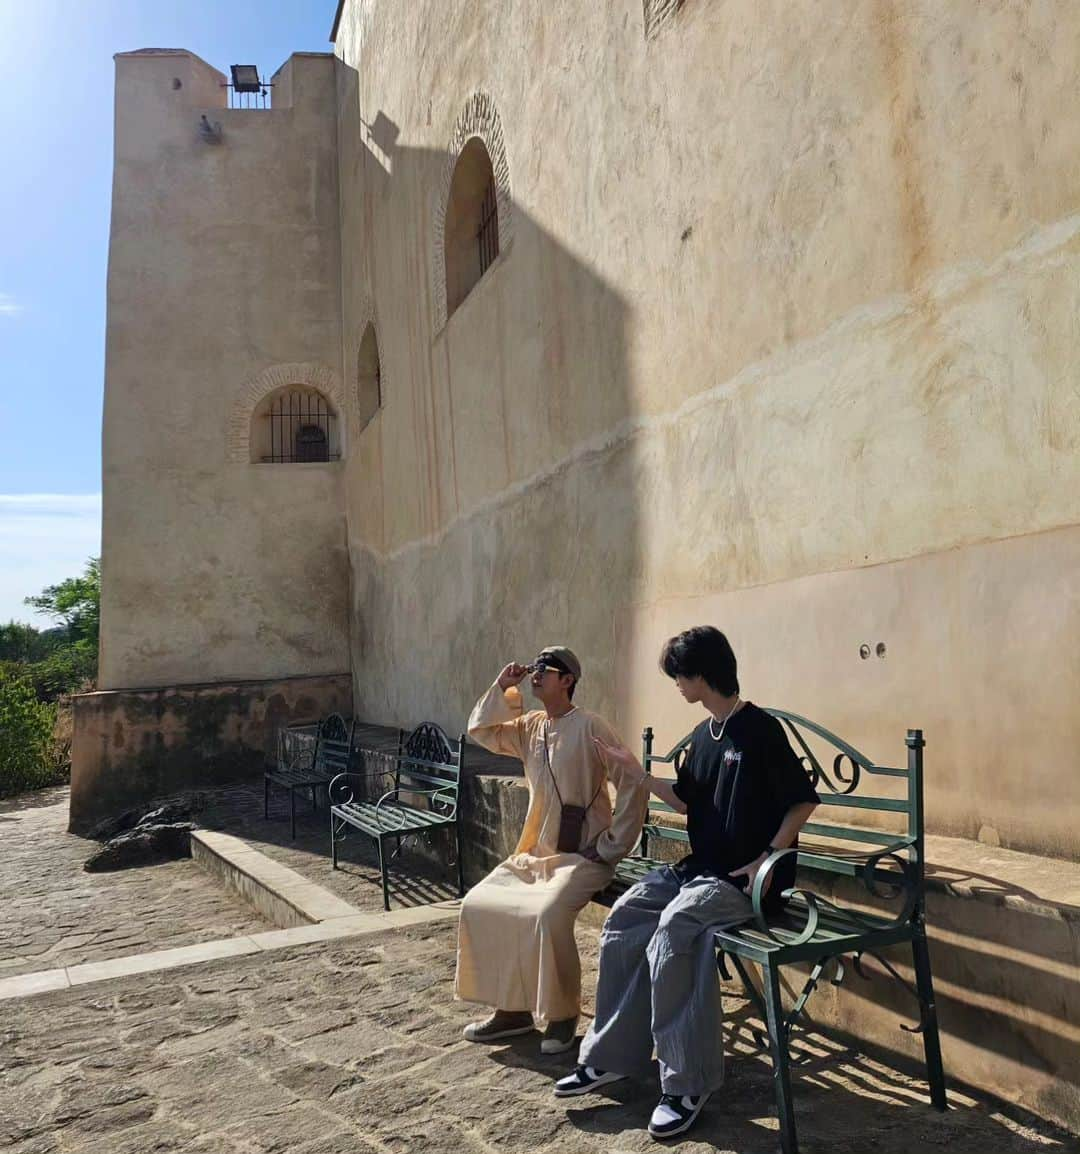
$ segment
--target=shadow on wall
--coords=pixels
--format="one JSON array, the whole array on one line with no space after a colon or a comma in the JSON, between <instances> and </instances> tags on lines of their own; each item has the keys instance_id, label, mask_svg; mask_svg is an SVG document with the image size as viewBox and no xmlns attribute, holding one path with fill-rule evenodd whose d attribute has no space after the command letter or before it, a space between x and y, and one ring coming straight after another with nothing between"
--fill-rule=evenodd
<instances>
[{"instance_id":1,"label":"shadow on wall","mask_svg":"<svg viewBox=\"0 0 1080 1154\"><path fill-rule=\"evenodd\" d=\"M951 1087L993 1087L1038 1115L1079 1131L1080 1115L1080 906L1047 902L999 879L982 878L994 888L993 901L985 893L959 897L942 878L928 881L927 924L947 1079ZM822 985L810 1006L811 1017L841 1028L859 1047L869 1038L891 1055L903 1054L916 1078L924 1078L921 1036L898 1029L917 1025L917 1002L873 957L863 958L867 981L850 967L839 989ZM914 981L909 948L896 946L881 953L909 982ZM832 890L845 903L859 902L859 891L839 882ZM828 884L816 873L809 882L828 896ZM794 982L788 982L789 993L798 994ZM1022 1121L1022 1110L1012 1116Z\"/></svg>"},{"instance_id":2,"label":"shadow on wall","mask_svg":"<svg viewBox=\"0 0 1080 1154\"><path fill-rule=\"evenodd\" d=\"M498 255L455 309L455 271L450 269L449 319L439 328L442 306L433 250L454 155L398 145L399 129L385 110L363 119L357 72L339 61L339 149L342 159L343 306L347 367L354 361L368 310L375 310L384 380L384 409L354 438L345 485L352 578L352 652L356 714L363 719L408 727L425 718L459 732L472 705L507 660L530 658L544 643L564 642L578 651L585 673L578 702L616 718L613 635L615 607L632 599L639 570L638 468L634 441L626 436L635 409L628 369L628 307L619 294L511 196L503 157L492 155L498 210ZM465 135L459 151L473 165L479 139Z\"/></svg>"}]
</instances>

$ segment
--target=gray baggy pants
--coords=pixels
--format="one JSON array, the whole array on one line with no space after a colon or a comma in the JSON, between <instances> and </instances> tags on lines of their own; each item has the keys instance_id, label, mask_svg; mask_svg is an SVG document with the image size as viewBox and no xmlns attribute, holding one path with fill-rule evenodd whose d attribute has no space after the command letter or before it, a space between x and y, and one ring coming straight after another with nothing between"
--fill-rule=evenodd
<instances>
[{"instance_id":1,"label":"gray baggy pants","mask_svg":"<svg viewBox=\"0 0 1080 1154\"><path fill-rule=\"evenodd\" d=\"M697 1095L717 1089L724 1079L722 1008L712 931L751 919L753 907L747 895L729 883L705 874L684 881L674 869L664 866L650 872L614 904L602 930L595 1019L582 1041L578 1063L631 1076L649 1073L654 1045L664 1094Z\"/></svg>"}]
</instances>

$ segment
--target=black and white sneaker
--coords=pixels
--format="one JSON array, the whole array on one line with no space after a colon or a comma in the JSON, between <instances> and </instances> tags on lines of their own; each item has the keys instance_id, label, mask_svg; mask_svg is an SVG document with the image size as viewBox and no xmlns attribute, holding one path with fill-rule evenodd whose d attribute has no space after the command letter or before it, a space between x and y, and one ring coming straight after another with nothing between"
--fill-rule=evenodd
<instances>
[{"instance_id":1,"label":"black and white sneaker","mask_svg":"<svg viewBox=\"0 0 1080 1154\"><path fill-rule=\"evenodd\" d=\"M554 1092L555 1097L568 1097L582 1095L593 1091L600 1087L623 1079L625 1075L602 1071L592 1067L578 1065L571 1074L560 1079L555 1083Z\"/></svg>"},{"instance_id":2,"label":"black and white sneaker","mask_svg":"<svg viewBox=\"0 0 1080 1154\"><path fill-rule=\"evenodd\" d=\"M655 1108L650 1119L648 1129L651 1136L657 1139L663 1139L684 1133L693 1125L709 1097L709 1093L696 1096L684 1096L669 1094L664 1094Z\"/></svg>"}]
</instances>

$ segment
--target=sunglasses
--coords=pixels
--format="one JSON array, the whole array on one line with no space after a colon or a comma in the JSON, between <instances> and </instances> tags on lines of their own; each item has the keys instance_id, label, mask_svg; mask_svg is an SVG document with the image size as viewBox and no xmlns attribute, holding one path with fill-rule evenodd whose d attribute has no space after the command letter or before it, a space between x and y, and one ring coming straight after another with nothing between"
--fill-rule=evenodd
<instances>
[{"instance_id":1,"label":"sunglasses","mask_svg":"<svg viewBox=\"0 0 1080 1154\"><path fill-rule=\"evenodd\" d=\"M529 673L539 673L542 675L548 672L555 672L561 675L569 675L569 671L556 664L550 663L545 660L541 660L528 665L526 668Z\"/></svg>"}]
</instances>

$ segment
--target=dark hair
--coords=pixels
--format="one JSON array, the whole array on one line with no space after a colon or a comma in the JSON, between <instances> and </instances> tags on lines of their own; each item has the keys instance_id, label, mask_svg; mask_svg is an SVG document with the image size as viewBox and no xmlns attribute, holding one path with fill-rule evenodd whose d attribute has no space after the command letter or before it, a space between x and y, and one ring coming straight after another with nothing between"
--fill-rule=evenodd
<instances>
[{"instance_id":1,"label":"dark hair","mask_svg":"<svg viewBox=\"0 0 1080 1154\"><path fill-rule=\"evenodd\" d=\"M567 695L570 700L572 700L578 683L576 677L570 685L567 690Z\"/></svg>"},{"instance_id":2,"label":"dark hair","mask_svg":"<svg viewBox=\"0 0 1080 1154\"><path fill-rule=\"evenodd\" d=\"M739 692L736 657L724 633L711 626L698 626L683 632L665 642L660 659L660 667L664 673L673 679L679 676L690 678L701 676L713 690L731 697Z\"/></svg>"}]
</instances>

